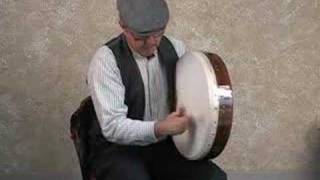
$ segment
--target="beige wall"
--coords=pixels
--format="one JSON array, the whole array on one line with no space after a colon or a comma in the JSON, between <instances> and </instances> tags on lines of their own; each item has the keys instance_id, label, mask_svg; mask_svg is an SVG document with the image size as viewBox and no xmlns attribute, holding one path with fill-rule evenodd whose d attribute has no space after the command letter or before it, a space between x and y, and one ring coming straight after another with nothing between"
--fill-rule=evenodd
<instances>
[{"instance_id":1,"label":"beige wall","mask_svg":"<svg viewBox=\"0 0 320 180\"><path fill-rule=\"evenodd\" d=\"M207 50L219 54L224 60L229 70L234 87L235 107L234 124L229 142L225 150L216 161L222 167L227 170L244 171L293 170L320 169L320 34L320 0L284 0L280 1L242 0L225 1L215 0L168 0L171 11L171 20L167 33L184 41L190 49ZM88 91L85 85L85 77L89 62L95 50L111 37L119 32L114 0L50 0L0 0L0 174L49 173L79 174L77 158L68 131L70 115Z\"/></svg>"}]
</instances>

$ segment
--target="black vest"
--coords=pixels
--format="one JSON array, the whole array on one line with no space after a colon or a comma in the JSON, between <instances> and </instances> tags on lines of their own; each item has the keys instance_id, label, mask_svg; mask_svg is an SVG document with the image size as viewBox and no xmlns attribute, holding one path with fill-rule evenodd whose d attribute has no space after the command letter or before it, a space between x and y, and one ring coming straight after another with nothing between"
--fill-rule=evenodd
<instances>
[{"instance_id":1,"label":"black vest","mask_svg":"<svg viewBox=\"0 0 320 180\"><path fill-rule=\"evenodd\" d=\"M142 120L144 116L145 102L145 95L143 82L139 70L138 66L135 60L123 34L113 39L106 44L112 51L115 56L117 64L121 74L122 81L125 87L125 103L128 107L128 112L127 117L129 118ZM176 64L178 57L176 52L173 46L167 38L163 37L158 48L158 56L160 61L160 65L164 67L166 73L168 88L168 97L167 101L170 112L175 110L175 72Z\"/></svg>"}]
</instances>

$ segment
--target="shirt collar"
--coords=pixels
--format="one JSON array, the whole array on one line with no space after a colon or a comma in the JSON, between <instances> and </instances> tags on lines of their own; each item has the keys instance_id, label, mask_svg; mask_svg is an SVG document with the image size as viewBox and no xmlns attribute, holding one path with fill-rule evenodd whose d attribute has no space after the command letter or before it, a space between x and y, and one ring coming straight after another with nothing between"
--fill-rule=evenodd
<instances>
[{"instance_id":1,"label":"shirt collar","mask_svg":"<svg viewBox=\"0 0 320 180\"><path fill-rule=\"evenodd\" d=\"M134 58L134 59L139 60L147 60L151 59L155 57L157 57L158 51L156 50L155 49L154 56L150 58L145 57L141 55L130 47L130 46L128 43L129 48L131 51Z\"/></svg>"}]
</instances>

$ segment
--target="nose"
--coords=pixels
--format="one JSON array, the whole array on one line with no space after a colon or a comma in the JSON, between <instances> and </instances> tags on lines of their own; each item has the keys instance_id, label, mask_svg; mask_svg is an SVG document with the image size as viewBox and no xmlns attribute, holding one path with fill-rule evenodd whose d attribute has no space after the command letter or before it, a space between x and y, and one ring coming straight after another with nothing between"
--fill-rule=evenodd
<instances>
[{"instance_id":1,"label":"nose","mask_svg":"<svg viewBox=\"0 0 320 180\"><path fill-rule=\"evenodd\" d=\"M147 44L151 46L157 46L159 42L159 38L154 36L149 36L146 41L146 45Z\"/></svg>"}]
</instances>

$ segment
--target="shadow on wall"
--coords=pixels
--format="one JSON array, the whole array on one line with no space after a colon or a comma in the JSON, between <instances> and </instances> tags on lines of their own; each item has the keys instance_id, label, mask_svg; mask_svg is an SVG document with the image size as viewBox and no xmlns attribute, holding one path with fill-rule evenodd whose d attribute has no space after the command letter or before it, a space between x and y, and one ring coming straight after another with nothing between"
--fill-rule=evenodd
<instances>
[{"instance_id":1,"label":"shadow on wall","mask_svg":"<svg viewBox=\"0 0 320 180\"><path fill-rule=\"evenodd\" d=\"M308 150L311 154L311 158L309 166L310 170L311 172L312 170L313 175L311 180L317 180L319 179L320 171L320 116L318 115L317 115L314 122L307 133L306 137L306 141L308 149Z\"/></svg>"}]
</instances>

